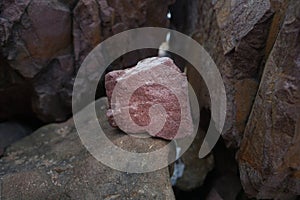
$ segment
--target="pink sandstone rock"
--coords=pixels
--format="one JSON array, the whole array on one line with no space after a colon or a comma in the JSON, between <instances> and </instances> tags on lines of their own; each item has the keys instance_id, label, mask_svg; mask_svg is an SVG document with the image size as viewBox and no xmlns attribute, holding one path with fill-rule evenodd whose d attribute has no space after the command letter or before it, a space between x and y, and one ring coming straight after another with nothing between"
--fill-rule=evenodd
<instances>
[{"instance_id":1,"label":"pink sandstone rock","mask_svg":"<svg viewBox=\"0 0 300 200\"><path fill-rule=\"evenodd\" d=\"M113 71L109 73L105 76L105 85L110 108L107 112L107 116L112 127L118 127L125 132L134 134L146 132L152 136L158 137L170 140L177 138L181 138L192 134L193 128L188 95L188 84L186 76L179 69L170 58L164 57L162 58L154 57L142 60L134 67L129 69Z\"/></svg>"}]
</instances>

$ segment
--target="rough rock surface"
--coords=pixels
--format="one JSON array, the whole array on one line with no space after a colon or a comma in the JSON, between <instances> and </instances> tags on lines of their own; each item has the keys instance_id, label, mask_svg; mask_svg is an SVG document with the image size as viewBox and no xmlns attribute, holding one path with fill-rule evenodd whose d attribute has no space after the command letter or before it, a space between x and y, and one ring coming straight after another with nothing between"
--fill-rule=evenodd
<instances>
[{"instance_id":1,"label":"rough rock surface","mask_svg":"<svg viewBox=\"0 0 300 200\"><path fill-rule=\"evenodd\" d=\"M181 138L193 134L193 127L190 109L188 93L188 83L186 77L173 62L170 58L164 57L160 58L154 57L141 60L135 67L121 71L115 71L111 72L106 75L106 87L111 109L109 110L107 115L113 126L117 126L127 133L139 133L148 132L150 135L167 139Z\"/></svg>"},{"instance_id":2,"label":"rough rock surface","mask_svg":"<svg viewBox=\"0 0 300 200\"><path fill-rule=\"evenodd\" d=\"M264 56L263 48L266 42L268 34L268 27L270 26L271 12L269 6L260 7L259 5L247 7L249 1L236 2L231 5L222 6L222 2L226 4L230 1L217 1L217 4L213 6L206 3L202 3L198 12L200 13L207 9L207 17L198 22L200 28L203 24L209 30L214 30L213 33L201 35L202 30L194 34L194 38L204 45L215 61L221 73L225 85L228 105L226 122L223 136L227 142L227 145L235 147L239 146L246 120L249 114L254 96L257 90L258 71L262 60ZM247 8L249 13L247 20L248 24L244 24L245 18L235 17L239 12L246 13ZM246 95L241 98L240 91L248 91ZM243 28L242 24L247 26L245 33Z\"/></svg>"},{"instance_id":3,"label":"rough rock surface","mask_svg":"<svg viewBox=\"0 0 300 200\"><path fill-rule=\"evenodd\" d=\"M112 199L165 199L170 200L175 199L170 182L168 167L154 172L142 174L130 174L114 170L102 164L89 154L80 141L75 129L73 120L71 119L63 124L52 124L41 128L31 135L13 145L5 152L5 156L0 159L0 192L2 200L11 199L103 199L107 200ZM107 107L107 99L104 98L97 101L102 105L98 111L99 122L107 135L115 144L124 149L144 152L148 150L151 145L154 149L163 147L166 143L164 140L150 138L146 140L134 139L116 129L111 128L107 121L105 114Z\"/></svg>"},{"instance_id":4,"label":"rough rock surface","mask_svg":"<svg viewBox=\"0 0 300 200\"><path fill-rule=\"evenodd\" d=\"M259 90L245 131L245 135L240 149L238 158L242 183L247 194L252 197L267 199L288 199L300 194L300 153L299 149L300 137L300 48L300 2L296 0L291 0L286 15L283 26L278 36L274 47L266 64Z\"/></svg>"},{"instance_id":5,"label":"rough rock surface","mask_svg":"<svg viewBox=\"0 0 300 200\"><path fill-rule=\"evenodd\" d=\"M85 57L97 44L112 35L131 28L146 26L155 26L168 27L167 15L169 5L173 3L173 0L161 2L154 0L147 1L115 0L81 0L77 1L55 0L44 1L36 0L27 0L21 1L9 0L0 2L0 93L1 97L0 114L0 121L5 120L18 116L26 117L34 114L44 122L63 121L70 117L71 111L70 106L73 80L78 68ZM145 53L136 52L119 59L123 66L132 65L146 56L153 55L153 51ZM16 90L23 91L22 100L14 94ZM12 107L9 111L6 107Z\"/></svg>"},{"instance_id":6,"label":"rough rock surface","mask_svg":"<svg viewBox=\"0 0 300 200\"><path fill-rule=\"evenodd\" d=\"M10 66L11 67L16 70L25 78L32 78L44 68L46 67L47 63L55 57L69 53L69 48L71 44L71 37L70 33L71 29L71 14L68 8L62 4L57 3L55 0L51 0L50 2L33 0L31 1L26 0L22 6L18 10L19 3L12 1L8 1L1 13L1 17L8 21L8 24L12 26L15 25L19 28L12 28L6 38L3 42L5 44L3 52ZM16 25L19 21L22 25ZM50 30L56 30L54 31L48 31Z\"/></svg>"},{"instance_id":7,"label":"rough rock surface","mask_svg":"<svg viewBox=\"0 0 300 200\"><path fill-rule=\"evenodd\" d=\"M1 41L1 50L0 54L3 59L3 63L0 67L5 66L10 73L4 84L0 86L0 94L5 98L9 98L9 96L14 96L12 87L16 90L23 91L26 84L25 96L25 101L19 101L20 97L13 101L1 104L0 109L6 111L5 108L10 102L10 107L16 107L27 108L25 112L21 110L15 110L2 113L0 120L4 120L11 117L15 117L15 115L27 115L34 111L31 108L32 99L36 101L33 106L35 111L41 114L42 120L47 121L56 119L61 120L67 117L66 113L60 116L54 112L59 110L62 106L55 110L52 109L54 117L44 116L46 108L42 106L43 102L40 98L47 98L49 93L58 97L63 83L61 80L66 80L69 72L69 67L65 65L61 65L61 71L66 73L56 74L56 76L65 77L58 80L50 74L48 74L47 84L58 88L60 89L55 91L50 87L43 86L44 90L42 94L31 84L31 80L39 75L47 72L52 66L48 64L54 59L71 54L72 41L71 30L71 13L68 7L54 0L48 2L35 0L27 0L25 1L1 1L0 21ZM58 106L58 103L54 101L51 107ZM45 80L39 87L45 84Z\"/></svg>"},{"instance_id":8,"label":"rough rock surface","mask_svg":"<svg viewBox=\"0 0 300 200\"><path fill-rule=\"evenodd\" d=\"M286 1L271 1L267 0L259 1L249 1L245 0L235 1L220 0L214 1L199 1L195 0L197 9L189 7L182 10L183 14L195 16L193 20L187 20L180 22L171 20L172 25L176 27L185 27L182 31L188 33L206 49L215 62L219 69L225 84L227 99L227 113L223 136L228 146L233 147L238 147L241 141L246 123L251 110L263 68L264 60L268 55L269 49L274 45L274 37L276 38L278 27L280 27L282 16L285 9ZM203 107L210 107L209 95L202 92L205 92L204 83L199 83L199 75L196 75L189 65L187 71L187 75L193 86L197 94L201 94L198 97ZM187 28L186 24L191 24ZM180 26L183 22L185 25ZM176 13L171 14L176 16Z\"/></svg>"}]
</instances>

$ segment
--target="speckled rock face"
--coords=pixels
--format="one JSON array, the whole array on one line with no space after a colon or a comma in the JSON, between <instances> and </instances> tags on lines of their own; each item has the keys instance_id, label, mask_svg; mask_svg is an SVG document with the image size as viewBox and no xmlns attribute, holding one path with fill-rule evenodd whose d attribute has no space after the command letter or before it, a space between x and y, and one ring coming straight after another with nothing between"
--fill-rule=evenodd
<instances>
[{"instance_id":1,"label":"speckled rock face","mask_svg":"<svg viewBox=\"0 0 300 200\"><path fill-rule=\"evenodd\" d=\"M166 139L180 138L192 134L193 128L188 95L188 83L186 77L173 62L170 58L163 58L153 57L141 61L134 67L129 69L110 72L106 76L106 88L107 94L110 104L110 108L107 113L111 126L117 126L127 133L137 133L148 132L150 135Z\"/></svg>"},{"instance_id":2,"label":"speckled rock face","mask_svg":"<svg viewBox=\"0 0 300 200\"><path fill-rule=\"evenodd\" d=\"M169 177L169 172L167 167L154 172L141 174L142 173L130 174L125 172L121 172L108 167L95 159L82 145L75 128L73 118L68 121L60 124L52 124L41 128L31 135L16 143L7 149L4 155L0 160L0 194L1 200L36 199L94 199L105 200L122 199L126 200L135 199L158 199L175 200ZM98 114L99 123L106 134L115 145L125 150L133 152L146 152L159 149L166 145L166 141L159 139L149 138L145 139L133 138L111 127L108 123L105 114L108 106L106 97L96 101ZM86 129L93 129L89 123L88 119L86 119ZM159 158L163 162L168 159L163 156Z\"/></svg>"},{"instance_id":3,"label":"speckled rock face","mask_svg":"<svg viewBox=\"0 0 300 200\"><path fill-rule=\"evenodd\" d=\"M245 135L241 144L238 159L242 184L247 194L258 199L293 199L300 194L300 148L300 84L300 53L299 38L300 28L300 2L297 0L292 0L286 13L286 16L281 30L277 38L276 42L267 62L255 102L245 130Z\"/></svg>"},{"instance_id":4,"label":"speckled rock face","mask_svg":"<svg viewBox=\"0 0 300 200\"><path fill-rule=\"evenodd\" d=\"M218 67L225 85L227 100L227 105L226 120L222 136L225 141L227 146L235 148L239 147L249 115L251 111L254 99L257 91L263 68L262 60L268 56L271 49L278 34L285 9L287 1L281 0L279 1L275 0L271 1L267 0L255 1L241 0L237 1L223 0L218 0L214 1L198 1L198 6L187 11L188 15L194 10L196 17L183 23L183 27L188 26L192 29L192 37L201 44L210 55ZM205 94L205 83L201 83L198 75L194 71L191 66L187 71L189 82L193 85L201 103L200 107L210 107L209 93ZM176 48L181 48L179 44L175 41ZM275 11L277 17L273 17ZM181 7L182 13L185 11Z\"/></svg>"}]
</instances>

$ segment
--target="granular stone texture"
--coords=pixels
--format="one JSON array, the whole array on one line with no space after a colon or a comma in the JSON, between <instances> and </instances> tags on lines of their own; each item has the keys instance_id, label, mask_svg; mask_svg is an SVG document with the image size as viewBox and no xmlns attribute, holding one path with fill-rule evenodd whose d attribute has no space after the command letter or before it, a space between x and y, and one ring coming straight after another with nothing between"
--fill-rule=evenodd
<instances>
[{"instance_id":1,"label":"granular stone texture","mask_svg":"<svg viewBox=\"0 0 300 200\"><path fill-rule=\"evenodd\" d=\"M111 108L107 113L111 126L117 126L126 133L140 133L147 132L152 136L168 139L181 138L192 134L193 128L188 95L188 83L185 74L181 73L179 69L170 58L162 57L164 58L153 57L141 61L134 67L129 69L114 71L109 73L105 76L106 81L105 85Z\"/></svg>"},{"instance_id":2,"label":"granular stone texture","mask_svg":"<svg viewBox=\"0 0 300 200\"><path fill-rule=\"evenodd\" d=\"M300 144L300 78L300 48L299 44L300 40L300 2L296 0L292 0L289 7L281 30L280 31L275 44L266 64L264 72L252 111L246 127L243 140L240 149L238 159L242 184L248 196L260 199L291 199L300 194Z\"/></svg>"}]
</instances>

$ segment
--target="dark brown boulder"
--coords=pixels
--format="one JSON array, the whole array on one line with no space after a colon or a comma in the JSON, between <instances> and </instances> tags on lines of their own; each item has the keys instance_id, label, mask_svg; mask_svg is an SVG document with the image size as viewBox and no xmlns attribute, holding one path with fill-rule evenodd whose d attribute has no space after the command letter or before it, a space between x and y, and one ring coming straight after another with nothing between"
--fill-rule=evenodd
<instances>
[{"instance_id":1,"label":"dark brown boulder","mask_svg":"<svg viewBox=\"0 0 300 200\"><path fill-rule=\"evenodd\" d=\"M12 1L7 5L2 8L1 17L6 20L12 27L7 38L4 42L2 52L11 67L19 72L24 78L33 78L43 69L47 67L47 63L57 56L63 55L67 52L70 52L71 38L71 13L67 7L53 0L49 2L34 0L30 1L25 1L20 10L19 4ZM20 25L15 25L20 22Z\"/></svg>"},{"instance_id":2,"label":"dark brown boulder","mask_svg":"<svg viewBox=\"0 0 300 200\"><path fill-rule=\"evenodd\" d=\"M284 12L286 1L271 1L267 0L259 1L249 1L245 0L239 1L228 1L224 0L216 1L191 1L195 6L187 6L181 12L188 16L193 15L193 19L171 19L172 26L178 27L184 32L189 34L203 46L213 59L218 67L222 76L226 90L227 100L227 116L223 134L227 146L234 147L238 147L243 136L244 129L251 110L263 68L264 60L267 56L270 48L274 43L274 38L277 34L277 30L281 23L282 15ZM209 95L206 91L205 84L190 66L188 66L187 71L188 79L192 84L201 103L200 110L204 107L209 109L210 105ZM172 45L176 45L176 39ZM275 14L276 18L272 18ZM171 14L176 16L176 13Z\"/></svg>"},{"instance_id":3,"label":"dark brown boulder","mask_svg":"<svg viewBox=\"0 0 300 200\"><path fill-rule=\"evenodd\" d=\"M0 86L1 102L8 102L12 98L11 105L12 109L7 109L8 103L0 104L0 120L6 120L20 115L27 116L35 115L45 123L66 120L71 114L71 98L73 80L79 67L86 56L95 46L108 37L125 30L145 26L155 26L168 27L168 20L166 16L169 4L173 4L173 0L161 2L153 0L147 1L90 0L69 1L63 0L52 0L48 1L32 0L19 1L18 0L0 1L0 75L1 79ZM156 50L145 53L135 52L120 59L116 65L129 66L134 65L137 61L150 55L156 55ZM26 95L24 95L24 101L16 99L15 90L23 90L26 85ZM104 86L101 93L103 96Z\"/></svg>"},{"instance_id":4,"label":"dark brown boulder","mask_svg":"<svg viewBox=\"0 0 300 200\"><path fill-rule=\"evenodd\" d=\"M300 2L296 0L292 0L289 5L283 25L276 40L274 47L266 64L258 93L256 97L254 105L245 130L245 134L239 151L238 158L242 183L245 190L249 196L261 199L288 199L300 194L300 153L299 149L300 127L300 61L299 63L300 55Z\"/></svg>"},{"instance_id":5,"label":"dark brown boulder","mask_svg":"<svg viewBox=\"0 0 300 200\"><path fill-rule=\"evenodd\" d=\"M11 112L3 112L0 120L5 120L18 115L32 116L33 111L37 114L40 119L46 122L65 120L70 114L70 107L66 113L62 110L63 115L55 114L49 118L50 112L58 113L61 108L61 104L57 107L52 104L56 104L52 99L57 99L57 95L62 89L62 85L69 81L70 77L59 73L55 74L56 77L61 76L60 78L53 77L53 74L47 74L48 71L53 71L51 63L71 54L72 49L72 45L71 24L72 26L71 12L67 6L54 0L48 2L44 1L30 0L21 2L13 1L6 1L2 4L0 14L2 24L5 34L1 41L1 54L3 58L3 65L1 62L1 68L5 63L8 71L14 71L4 87L0 87L0 91L5 94L3 97L12 96L15 100L11 102L11 107L15 108L22 107L27 108L28 111L22 113L22 110ZM25 84L27 87L23 102L20 97L16 98L16 94L13 94L12 87L23 90ZM62 71L73 71L72 55L69 59L71 61L61 64ZM1 104L0 111L5 104ZM51 85L51 87L43 87L46 85ZM43 92L39 92L42 87ZM66 100L62 100L63 104ZM32 101L34 102L31 107ZM52 105L48 106L48 103Z\"/></svg>"},{"instance_id":6,"label":"dark brown boulder","mask_svg":"<svg viewBox=\"0 0 300 200\"><path fill-rule=\"evenodd\" d=\"M74 70L73 65L74 63L72 55L64 55L66 56L61 56L54 59L49 63L47 68L40 75L35 78L34 85L34 90L32 95L31 100L32 107L38 118L45 122L58 121L63 121L71 116L70 110L71 108L71 95L72 88L68 88L68 84L71 84L71 81L74 74Z\"/></svg>"}]
</instances>

